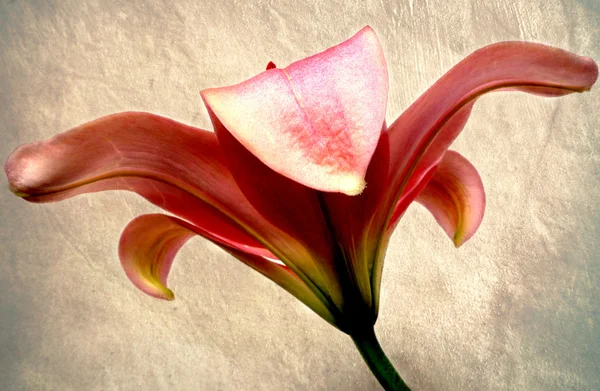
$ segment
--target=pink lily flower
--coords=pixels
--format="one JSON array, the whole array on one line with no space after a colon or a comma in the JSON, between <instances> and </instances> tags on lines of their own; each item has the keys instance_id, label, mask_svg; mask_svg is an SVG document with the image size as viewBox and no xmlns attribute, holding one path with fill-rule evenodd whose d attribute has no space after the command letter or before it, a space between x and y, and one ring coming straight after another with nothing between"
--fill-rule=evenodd
<instances>
[{"instance_id":1,"label":"pink lily flower","mask_svg":"<svg viewBox=\"0 0 600 391\"><path fill-rule=\"evenodd\" d=\"M484 47L458 63L389 126L385 122L388 88L388 73L383 51L374 30L366 26L350 39L323 52L280 69L269 63L267 70L240 84L200 92L214 126L213 133L149 113L127 112L106 116L41 142L19 146L6 161L5 169L12 192L30 202L56 202L84 193L108 190L132 190L171 214L146 214L131 221L122 233L118 252L125 273L137 288L154 297L170 300L175 296L167 286L168 273L178 250L193 236L202 235L292 294L333 326L350 335L374 374L386 389L408 389L384 355L372 331L378 315L382 269L387 244L401 216L414 200L426 207L458 248L473 236L483 219L486 198L479 174L466 158L448 148L463 128L478 97L490 91L515 90L552 97L589 90L599 76L594 60L540 44L521 42L504 42Z\"/></svg>"}]
</instances>

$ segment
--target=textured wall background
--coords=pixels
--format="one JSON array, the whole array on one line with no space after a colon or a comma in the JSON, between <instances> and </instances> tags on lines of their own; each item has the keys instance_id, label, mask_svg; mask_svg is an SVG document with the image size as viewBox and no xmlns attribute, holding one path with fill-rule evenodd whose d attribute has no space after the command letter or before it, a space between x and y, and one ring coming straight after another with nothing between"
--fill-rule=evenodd
<instances>
[{"instance_id":1,"label":"textured wall background","mask_svg":"<svg viewBox=\"0 0 600 391\"><path fill-rule=\"evenodd\" d=\"M376 329L385 350L414 390L600 390L600 162L600 85L590 93L551 100L517 93L496 93L480 100L454 148L470 159L480 172L488 195L487 214L477 236L457 251L425 209L415 204L409 209L393 238L384 272L381 313ZM203 239L193 239L178 256L170 280L178 300L169 303L151 299L134 289L121 271L116 250L121 229L135 216L155 210L136 195L117 192L81 196L58 204L31 205L13 196L6 188L6 178L2 175L0 235L0 383L5 390L201 389L208 390L375 390L379 387L348 337L336 331L282 290ZM237 83L263 70L269 60L281 66L341 42L367 23L379 33L390 70L389 123L454 63L481 46L501 40L529 40L554 45L600 60L600 7L598 1L538 0L515 2L483 0L376 2L348 1L313 2L179 1L167 7L160 1L0 1L0 112L2 161L20 144L44 138L114 111L139 110L154 112L200 127L211 128L198 93L203 88Z\"/></svg>"}]
</instances>

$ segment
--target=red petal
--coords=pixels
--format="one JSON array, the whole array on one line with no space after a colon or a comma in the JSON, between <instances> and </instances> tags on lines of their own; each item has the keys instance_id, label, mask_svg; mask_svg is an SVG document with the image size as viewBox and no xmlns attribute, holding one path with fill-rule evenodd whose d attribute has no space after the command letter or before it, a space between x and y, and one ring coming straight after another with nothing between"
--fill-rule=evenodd
<instances>
[{"instance_id":1,"label":"red petal","mask_svg":"<svg viewBox=\"0 0 600 391\"><path fill-rule=\"evenodd\" d=\"M539 44L523 42L504 42L485 47L473 53L450 70L418 99L389 127L391 156L389 184L386 201L381 203L380 213L388 217L388 235L383 235L379 244L372 274L373 303L378 304L382 265L387 241L400 216L428 182L448 147L458 135L467 121L473 104L478 97L487 92L501 90L517 90L545 96L557 96L589 90L598 77L598 68L592 59L575 55L569 52Z\"/></svg>"},{"instance_id":2,"label":"red petal","mask_svg":"<svg viewBox=\"0 0 600 391\"><path fill-rule=\"evenodd\" d=\"M210 224L206 227L200 227L189 224L182 220L161 214L150 214L138 217L129 223L122 234L119 246L119 255L125 272L134 285L144 292L152 296L169 300L175 298L172 292L167 286L167 279L174 257L186 241L197 234L202 236L214 242L249 266L269 278L299 299L329 322L335 325L335 318L324 305L304 283L285 265L270 261L260 256L249 254L234 247L230 247L228 242L224 242L218 237L212 234Z\"/></svg>"},{"instance_id":3,"label":"red petal","mask_svg":"<svg viewBox=\"0 0 600 391\"><path fill-rule=\"evenodd\" d=\"M281 174L314 189L339 192L354 195L360 193L364 186L364 178L372 155L377 145L386 110L388 85L386 64L381 47L373 30L367 26L350 39L321 53L297 62L283 69L270 69L243 83L234 86L202 91L202 96L206 105L235 138L266 165Z\"/></svg>"},{"instance_id":4,"label":"red petal","mask_svg":"<svg viewBox=\"0 0 600 391\"><path fill-rule=\"evenodd\" d=\"M122 233L119 245L119 255L123 269L134 285L145 293L154 297L169 300L174 300L174 294L167 286L167 279L174 257L186 241L195 236L195 232L187 227L183 221L161 214L141 215L130 222Z\"/></svg>"},{"instance_id":5,"label":"red petal","mask_svg":"<svg viewBox=\"0 0 600 391\"><path fill-rule=\"evenodd\" d=\"M229 253L247 265L269 278L302 302L324 319L335 327L341 327L340 320L333 315L338 313L335 307L329 307L329 303L325 301L317 294L287 266L273 262L265 258L242 252L232 248L228 248L222 247Z\"/></svg>"},{"instance_id":6,"label":"red petal","mask_svg":"<svg viewBox=\"0 0 600 391\"><path fill-rule=\"evenodd\" d=\"M397 202L393 213L388 225L388 233L391 234L398 222L398 221L405 211L427 184L434 174L441 159L445 152L445 148L449 146L463 129L470 115L474 102L472 102L466 105L450 118L444 125L435 141L421 158L414 172L408 179L402 193Z\"/></svg>"},{"instance_id":7,"label":"red petal","mask_svg":"<svg viewBox=\"0 0 600 391\"><path fill-rule=\"evenodd\" d=\"M146 113L122 113L101 118L42 142L21 146L9 157L5 167L11 189L29 201L40 202L56 201L87 192L114 189L134 191L157 205L202 227L205 219L210 219L215 234L227 239L232 246L251 253L280 259L288 265L317 293L335 295L341 303L340 289L336 285L337 277L334 273L324 274L318 265L322 262L331 268L331 247L325 234L318 238L324 243L305 242L302 238L316 238L312 231L318 232L314 224L295 227L288 224L281 224L289 231L283 231L261 216L242 193L232 177L214 133L187 126L169 119ZM292 216L301 216L303 204L286 204L287 211L276 220L295 222ZM285 201L276 196L270 199L271 216L280 212ZM257 159L249 153L243 156L239 154L237 162L242 166L252 167ZM293 194L296 187L284 187L280 195ZM321 212L314 204L310 204L311 213ZM281 177L308 192L314 191ZM249 172L248 180L257 174ZM267 190L268 185L255 191ZM328 302L327 297L323 297L323 302Z\"/></svg>"},{"instance_id":8,"label":"red petal","mask_svg":"<svg viewBox=\"0 0 600 391\"><path fill-rule=\"evenodd\" d=\"M339 193L322 193L324 210L335 234L335 240L342 250L344 259L352 281L361 293L366 303L372 303L372 294L370 277L377 241L382 231L381 226L386 222L380 218L385 216L376 213L385 194L389 165L389 139L387 131L383 131L368 169L366 178L368 185L360 195L354 196L349 196ZM379 220L373 219L380 216Z\"/></svg>"},{"instance_id":9,"label":"red petal","mask_svg":"<svg viewBox=\"0 0 600 391\"><path fill-rule=\"evenodd\" d=\"M7 161L5 167L11 189L16 193L33 202L48 202L60 200L88 192L117 189L130 190L138 193L157 205L196 224L203 225L209 221L215 234L246 251L270 257L275 256L241 227L251 220L256 226L267 224L249 204L240 192L223 162L223 158L214 134L184 125L168 119L145 113L122 113L101 118L54 137L46 141L24 145L13 152Z\"/></svg>"},{"instance_id":10,"label":"red petal","mask_svg":"<svg viewBox=\"0 0 600 391\"><path fill-rule=\"evenodd\" d=\"M396 200L411 189L410 181L419 182L421 177L439 162L444 153L465 124L473 101L484 93L496 90L517 90L547 96L557 96L589 90L598 77L598 67L591 58L581 57L566 51L539 44L522 42L505 42L488 46L475 52L459 63L440 79L390 126L391 149L392 161L391 165L394 176L390 187L391 203L395 204Z\"/></svg>"},{"instance_id":11,"label":"red petal","mask_svg":"<svg viewBox=\"0 0 600 391\"><path fill-rule=\"evenodd\" d=\"M399 200L397 202L388 225L387 234L391 235L403 214L412 203L417 198L420 193L427 185L435 173L438 167L437 166L433 166L421 176L418 181L415 181L414 185L406 188Z\"/></svg>"},{"instance_id":12,"label":"red petal","mask_svg":"<svg viewBox=\"0 0 600 391\"><path fill-rule=\"evenodd\" d=\"M292 263L298 268L293 270L302 277L306 277L322 290L324 294L341 308L343 302L341 289L339 283L340 278L335 263L336 258L334 254L335 243L322 213L321 205L316 191L280 175L266 166L237 141L210 112L214 127L221 146L225 152L232 173L239 187L250 202L264 218L290 237L271 237L273 243L281 242L282 253L278 257L288 264ZM297 245L284 245L293 242Z\"/></svg>"},{"instance_id":13,"label":"red petal","mask_svg":"<svg viewBox=\"0 0 600 391\"><path fill-rule=\"evenodd\" d=\"M485 194L482 182L477 171L469 161L457 152L449 150L444 156L434 175L425 188L419 194L416 200L428 209L447 234L453 241L457 248L471 238L478 228L482 221L485 209Z\"/></svg>"}]
</instances>

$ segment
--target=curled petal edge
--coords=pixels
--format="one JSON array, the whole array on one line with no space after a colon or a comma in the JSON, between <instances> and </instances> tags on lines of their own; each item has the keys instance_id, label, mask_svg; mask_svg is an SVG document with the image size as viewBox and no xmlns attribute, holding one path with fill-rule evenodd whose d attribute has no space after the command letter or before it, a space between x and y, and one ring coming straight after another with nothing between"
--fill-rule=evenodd
<instances>
[{"instance_id":1,"label":"curled petal edge","mask_svg":"<svg viewBox=\"0 0 600 391\"><path fill-rule=\"evenodd\" d=\"M326 307L293 271L275 259L268 259L264 256L248 253L221 241L210 232L175 217L159 214L146 214L138 217L130 222L122 233L119 245L119 255L122 266L127 276L134 285L148 295L165 300L174 300L173 291L167 287L167 280L174 259L178 251L188 240L197 235L202 236L213 242L244 263L272 280L301 301L331 324L336 325L335 319Z\"/></svg>"},{"instance_id":2,"label":"curled petal edge","mask_svg":"<svg viewBox=\"0 0 600 391\"><path fill-rule=\"evenodd\" d=\"M119 257L123 268L127 276L134 285L143 292L153 297L168 300L174 300L174 293L167 286L167 279L173 261L180 248L190 239L197 234L185 225L181 224L182 221L162 214L151 214L137 217L128 224L122 233L119 244Z\"/></svg>"},{"instance_id":3,"label":"curled petal edge","mask_svg":"<svg viewBox=\"0 0 600 391\"><path fill-rule=\"evenodd\" d=\"M486 201L483 184L475 167L465 158L457 152L449 150L444 156L440 164L431 179L417 197L416 201L428 209L453 242L457 248L463 244L472 237L481 224L484 214Z\"/></svg>"}]
</instances>

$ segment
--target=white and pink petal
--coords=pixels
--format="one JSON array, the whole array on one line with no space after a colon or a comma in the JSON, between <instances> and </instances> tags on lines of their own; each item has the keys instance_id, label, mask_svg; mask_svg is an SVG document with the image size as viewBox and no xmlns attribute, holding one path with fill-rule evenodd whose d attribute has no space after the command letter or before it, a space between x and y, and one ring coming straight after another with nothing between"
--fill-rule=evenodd
<instances>
[{"instance_id":1,"label":"white and pink petal","mask_svg":"<svg viewBox=\"0 0 600 391\"><path fill-rule=\"evenodd\" d=\"M228 87L209 89L202 91L202 97L214 121L218 121L247 149L273 170L304 185L321 191L340 192L350 195L360 194L366 184L364 179L372 155L376 148L385 116L387 102L388 82L387 68L383 52L376 35L371 28L365 27L352 38L323 52L294 63L283 69L270 67L264 72L242 83Z\"/></svg>"}]
</instances>

